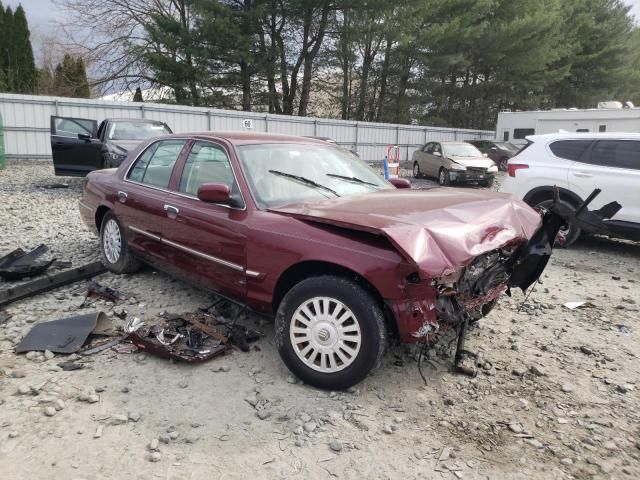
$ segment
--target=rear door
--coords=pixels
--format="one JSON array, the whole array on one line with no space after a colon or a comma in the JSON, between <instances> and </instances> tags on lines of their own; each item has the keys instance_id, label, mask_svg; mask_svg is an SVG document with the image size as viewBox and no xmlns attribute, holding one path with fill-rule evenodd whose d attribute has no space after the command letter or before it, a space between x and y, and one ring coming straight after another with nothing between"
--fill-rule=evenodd
<instances>
[{"instance_id":1,"label":"rear door","mask_svg":"<svg viewBox=\"0 0 640 480\"><path fill-rule=\"evenodd\" d=\"M593 202L591 209L596 209L612 201L617 201L622 205L622 209L616 214L613 220L640 223L640 158L640 141L630 140L597 140L579 160L571 165L569 175L569 188L584 199L596 188L600 188L602 192Z\"/></svg>"},{"instance_id":2,"label":"rear door","mask_svg":"<svg viewBox=\"0 0 640 480\"><path fill-rule=\"evenodd\" d=\"M51 116L51 145L55 176L85 176L88 172L101 168L102 164L102 143L97 138L97 121L85 119Z\"/></svg>"},{"instance_id":3,"label":"rear door","mask_svg":"<svg viewBox=\"0 0 640 480\"><path fill-rule=\"evenodd\" d=\"M131 248L151 262L157 261L169 267L172 249L161 243L163 229L166 223L171 221L168 217L165 208L169 198L169 192L177 180L174 169L187 142L185 139L169 139L155 142L148 146L131 165L117 191L114 206L115 213L126 230L127 242Z\"/></svg>"},{"instance_id":4,"label":"rear door","mask_svg":"<svg viewBox=\"0 0 640 480\"><path fill-rule=\"evenodd\" d=\"M420 168L423 173L429 176L434 176L433 161L433 156L432 154L435 143L431 142L427 143L420 154Z\"/></svg>"},{"instance_id":5,"label":"rear door","mask_svg":"<svg viewBox=\"0 0 640 480\"><path fill-rule=\"evenodd\" d=\"M226 184L234 196L240 196L229 153L223 145L209 141L195 141L185 160L177 190L166 203L167 216L170 220L165 222L162 234L164 241L173 247L172 263L181 270L180 275L195 278L202 287L233 298L243 299L246 293L246 207L234 208L224 205L202 202L197 197L198 188L205 183Z\"/></svg>"}]
</instances>

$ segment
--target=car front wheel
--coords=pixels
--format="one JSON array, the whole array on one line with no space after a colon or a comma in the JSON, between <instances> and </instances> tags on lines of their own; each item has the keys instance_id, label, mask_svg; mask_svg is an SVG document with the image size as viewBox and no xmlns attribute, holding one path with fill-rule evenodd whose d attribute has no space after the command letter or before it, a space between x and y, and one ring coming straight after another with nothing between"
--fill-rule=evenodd
<instances>
[{"instance_id":1,"label":"car front wheel","mask_svg":"<svg viewBox=\"0 0 640 480\"><path fill-rule=\"evenodd\" d=\"M419 165L416 161L413 166L413 177L415 178L419 178L421 175Z\"/></svg>"},{"instance_id":2,"label":"car front wheel","mask_svg":"<svg viewBox=\"0 0 640 480\"><path fill-rule=\"evenodd\" d=\"M276 343L283 361L295 375L306 383L318 388L334 390L345 389L361 381L380 361L386 341L383 313L378 303L369 292L353 281L335 276L320 276L306 279L295 286L287 293L279 306L275 321Z\"/></svg>"},{"instance_id":3,"label":"car front wheel","mask_svg":"<svg viewBox=\"0 0 640 480\"><path fill-rule=\"evenodd\" d=\"M118 219L113 213L109 212L104 217L101 224L100 233L100 242L102 258L103 263L107 269L114 273L120 274L125 273L132 273L136 271L141 267L141 263L131 252L126 241L126 235Z\"/></svg>"},{"instance_id":4,"label":"car front wheel","mask_svg":"<svg viewBox=\"0 0 640 480\"><path fill-rule=\"evenodd\" d=\"M439 171L438 179L439 181L439 185L443 186L447 186L450 185L450 177L449 173L446 169L442 168Z\"/></svg>"}]
</instances>

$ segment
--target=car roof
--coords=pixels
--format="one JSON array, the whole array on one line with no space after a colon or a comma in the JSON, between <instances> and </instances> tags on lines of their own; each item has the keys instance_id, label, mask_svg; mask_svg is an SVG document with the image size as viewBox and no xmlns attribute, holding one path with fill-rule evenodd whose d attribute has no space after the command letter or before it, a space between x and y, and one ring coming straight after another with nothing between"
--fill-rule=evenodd
<instances>
[{"instance_id":1,"label":"car roof","mask_svg":"<svg viewBox=\"0 0 640 480\"><path fill-rule=\"evenodd\" d=\"M331 143L313 138L307 137L276 134L239 131L231 131L229 132L197 132L167 135L162 138L182 138L186 137L209 140L225 140L234 145L258 144L267 143L282 143L305 144L315 144L327 146L331 146Z\"/></svg>"},{"instance_id":2,"label":"car roof","mask_svg":"<svg viewBox=\"0 0 640 480\"><path fill-rule=\"evenodd\" d=\"M542 142L546 142L554 140L567 139L598 140L596 139L627 139L640 140L640 133L628 132L614 132L600 133L578 132L560 132L558 133L553 133L527 136L526 139L534 143L542 141Z\"/></svg>"},{"instance_id":3,"label":"car roof","mask_svg":"<svg viewBox=\"0 0 640 480\"><path fill-rule=\"evenodd\" d=\"M468 142L460 141L441 141L437 143L439 143L443 145L468 145Z\"/></svg>"}]
</instances>

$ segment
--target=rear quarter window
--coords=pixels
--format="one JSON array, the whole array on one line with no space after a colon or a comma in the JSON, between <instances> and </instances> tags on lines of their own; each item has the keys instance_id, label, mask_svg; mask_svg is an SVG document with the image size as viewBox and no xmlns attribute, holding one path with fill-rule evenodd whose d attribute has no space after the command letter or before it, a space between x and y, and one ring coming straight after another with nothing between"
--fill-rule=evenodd
<instances>
[{"instance_id":1,"label":"rear quarter window","mask_svg":"<svg viewBox=\"0 0 640 480\"><path fill-rule=\"evenodd\" d=\"M549 147L553 154L557 157L569 160L577 161L592 142L592 140L562 140L551 143Z\"/></svg>"}]
</instances>

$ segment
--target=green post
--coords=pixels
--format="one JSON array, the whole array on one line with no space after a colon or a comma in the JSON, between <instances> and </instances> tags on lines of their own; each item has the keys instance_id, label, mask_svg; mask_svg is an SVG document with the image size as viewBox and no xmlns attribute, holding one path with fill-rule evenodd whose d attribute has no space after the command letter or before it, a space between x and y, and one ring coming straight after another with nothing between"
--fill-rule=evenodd
<instances>
[{"instance_id":1,"label":"green post","mask_svg":"<svg viewBox=\"0 0 640 480\"><path fill-rule=\"evenodd\" d=\"M0 112L0 170L4 169L5 167L5 157L4 136L4 131L2 117L2 116Z\"/></svg>"}]
</instances>

